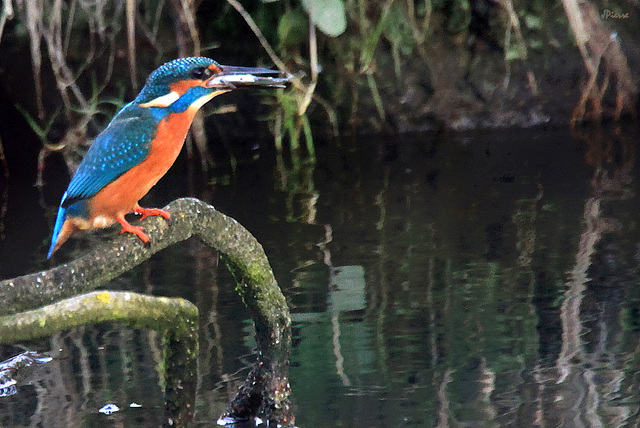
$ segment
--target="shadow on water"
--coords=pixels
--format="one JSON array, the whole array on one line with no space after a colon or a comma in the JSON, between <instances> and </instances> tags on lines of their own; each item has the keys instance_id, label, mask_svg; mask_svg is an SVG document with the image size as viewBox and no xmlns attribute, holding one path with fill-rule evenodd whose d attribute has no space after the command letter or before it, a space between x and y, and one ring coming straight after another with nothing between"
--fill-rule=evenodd
<instances>
[{"instance_id":1,"label":"shadow on water","mask_svg":"<svg viewBox=\"0 0 640 428\"><path fill-rule=\"evenodd\" d=\"M269 156L239 166L236 178L197 180L196 195L243 223L265 247L279 281L292 306L294 343L290 374L299 427L481 426L615 426L640 424L637 381L640 320L638 276L639 248L636 148L640 135L637 130L622 132L608 131L579 135L563 130L536 130L447 136L417 135L398 138L375 137L342 141L341 151L319 148L317 164L285 169ZM111 324L68 331L41 343L23 344L40 351L52 350L54 361L34 369L15 396L0 398L0 425L87 426L159 426L162 405L162 338L153 333L120 328ZM200 307L200 363L194 426L212 426L247 373L254 346L249 315L234 292L234 282L212 252L190 241L159 253L147 263L114 282L111 287L188 298ZM147 205L161 205L190 192L184 163L178 165L150 196ZM33 270L42 265L46 238L42 233L25 254L3 250L2 272L29 259ZM67 258L102 235L69 244ZM6 245L21 218L9 212ZM116 403L122 410L107 416L97 411L107 403ZM24 200L9 206L19 210L38 201ZM39 230L51 220L43 217ZM4 348L2 358L14 350Z\"/></svg>"}]
</instances>

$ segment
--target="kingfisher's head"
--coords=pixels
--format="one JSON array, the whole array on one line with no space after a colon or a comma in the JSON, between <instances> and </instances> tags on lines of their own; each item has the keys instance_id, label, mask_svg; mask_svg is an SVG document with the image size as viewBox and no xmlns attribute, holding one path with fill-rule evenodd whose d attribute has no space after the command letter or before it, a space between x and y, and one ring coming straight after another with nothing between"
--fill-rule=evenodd
<instances>
[{"instance_id":1,"label":"kingfisher's head","mask_svg":"<svg viewBox=\"0 0 640 428\"><path fill-rule=\"evenodd\" d=\"M148 78L144 87L134 102L144 108L164 108L174 112L183 112L189 109L195 111L215 96L240 87L252 86L267 87L283 87L289 78L268 77L264 75L278 74L278 71L262 68L227 66L221 65L209 58L203 57L190 57L177 59L164 64L154 71Z\"/></svg>"}]
</instances>

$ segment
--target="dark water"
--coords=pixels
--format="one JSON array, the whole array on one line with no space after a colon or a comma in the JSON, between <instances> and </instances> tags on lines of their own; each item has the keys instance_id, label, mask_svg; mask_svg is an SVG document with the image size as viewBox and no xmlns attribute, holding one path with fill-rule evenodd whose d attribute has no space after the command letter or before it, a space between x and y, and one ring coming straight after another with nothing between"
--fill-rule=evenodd
<instances>
[{"instance_id":1,"label":"dark water","mask_svg":"<svg viewBox=\"0 0 640 428\"><path fill-rule=\"evenodd\" d=\"M341 141L340 150L320 146L318 163L279 167L272 155L240 163L236 174L198 178L185 163L177 166L150 196L146 205L162 205L179 196L196 195L240 221L263 243L280 284L291 305L294 322L294 343L290 375L299 427L466 427L489 426L607 427L640 425L640 352L640 230L636 150L640 137L637 129L574 135L565 130L535 130L462 135L381 136ZM0 398L0 426L68 427L73 426L161 427L163 416L163 342L160 334L103 324L64 332L44 341L22 345L54 355L55 361L34 369L15 396ZM200 354L194 427L213 426L254 360L251 318L234 291L234 283L213 252L189 240L156 255L153 259L114 282L108 287L187 298L200 307ZM10 190L1 268L3 278L42 268L50 219L38 204L38 194L27 187ZM70 242L59 257L65 260L105 235ZM109 416L97 411L107 403L117 404L121 410ZM3 347L3 358L20 350Z\"/></svg>"}]
</instances>

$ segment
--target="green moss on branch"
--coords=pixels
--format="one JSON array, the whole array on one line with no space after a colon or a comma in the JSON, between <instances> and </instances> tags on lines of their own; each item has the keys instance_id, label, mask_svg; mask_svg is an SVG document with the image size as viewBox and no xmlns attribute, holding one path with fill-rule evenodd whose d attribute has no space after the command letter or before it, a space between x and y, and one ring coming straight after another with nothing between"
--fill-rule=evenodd
<instances>
[{"instance_id":1,"label":"green moss on branch","mask_svg":"<svg viewBox=\"0 0 640 428\"><path fill-rule=\"evenodd\" d=\"M116 321L133 327L161 331L169 329L177 338L195 334L194 328L197 324L198 314L197 306L183 299L148 296L130 292L96 291L90 293L72 297L37 309L0 317L0 343L9 343L29 340L47 336L63 330L82 325L106 321Z\"/></svg>"}]
</instances>

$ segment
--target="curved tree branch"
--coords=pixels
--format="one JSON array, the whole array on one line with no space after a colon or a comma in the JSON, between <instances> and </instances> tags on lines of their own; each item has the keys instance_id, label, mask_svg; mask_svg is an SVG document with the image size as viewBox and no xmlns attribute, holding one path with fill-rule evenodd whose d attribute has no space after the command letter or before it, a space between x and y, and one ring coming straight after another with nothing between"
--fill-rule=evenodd
<instances>
[{"instance_id":1,"label":"curved tree branch","mask_svg":"<svg viewBox=\"0 0 640 428\"><path fill-rule=\"evenodd\" d=\"M37 309L0 317L0 343L5 344L30 340L48 336L60 331L83 325L109 321L121 322L135 328L144 328L158 331L169 330L177 336L193 335L198 317L198 311L195 305L185 299L148 296L132 292L96 291L70 298Z\"/></svg>"},{"instance_id":2,"label":"curved tree branch","mask_svg":"<svg viewBox=\"0 0 640 428\"><path fill-rule=\"evenodd\" d=\"M278 286L262 246L242 225L198 199L186 198L174 201L164 208L172 215L170 223L158 217L150 217L142 222L151 244L147 249L136 236L124 235L97 247L84 256L52 269L0 282L0 316L29 310L92 290L148 259L156 252L168 246L193 236L220 252L236 280L238 293L251 311L255 326L259 354L257 362L244 385L233 400L224 416L233 419L243 419L256 415L288 427L294 423L289 405L288 360L291 343L291 321L286 300ZM100 299L101 293L92 293L79 299ZM32 317L36 311L16 316ZM3 321L15 317L3 317Z\"/></svg>"}]
</instances>

